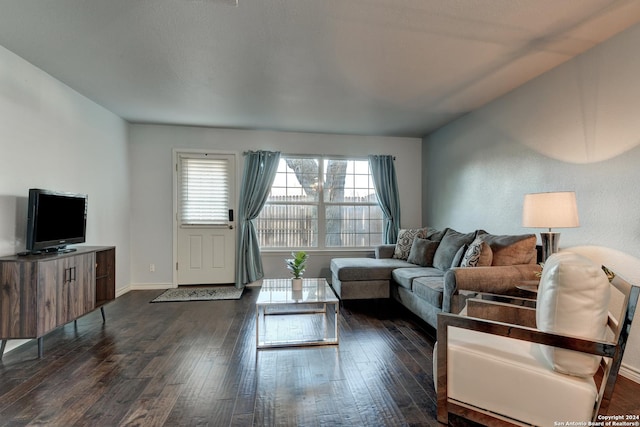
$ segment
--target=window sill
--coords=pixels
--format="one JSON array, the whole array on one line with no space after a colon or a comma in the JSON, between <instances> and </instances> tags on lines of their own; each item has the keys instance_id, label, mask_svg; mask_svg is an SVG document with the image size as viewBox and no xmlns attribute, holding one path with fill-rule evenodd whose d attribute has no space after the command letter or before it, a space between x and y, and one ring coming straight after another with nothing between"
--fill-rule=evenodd
<instances>
[{"instance_id":1,"label":"window sill","mask_svg":"<svg viewBox=\"0 0 640 427\"><path fill-rule=\"evenodd\" d=\"M310 249L301 248L285 249L261 249L261 253L268 255L275 254L273 255L287 254L287 255L293 252L302 250L310 254L319 254L342 253L373 253L375 250L374 246L369 248L346 248L324 249L316 249L318 248Z\"/></svg>"}]
</instances>

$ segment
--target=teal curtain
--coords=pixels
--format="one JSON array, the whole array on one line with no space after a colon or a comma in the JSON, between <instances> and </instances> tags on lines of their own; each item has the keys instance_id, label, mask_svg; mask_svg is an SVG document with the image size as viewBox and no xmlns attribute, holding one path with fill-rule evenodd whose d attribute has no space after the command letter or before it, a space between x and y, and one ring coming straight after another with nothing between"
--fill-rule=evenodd
<instances>
[{"instance_id":1,"label":"teal curtain","mask_svg":"<svg viewBox=\"0 0 640 427\"><path fill-rule=\"evenodd\" d=\"M238 215L239 237L236 261L236 287L241 288L246 284L260 279L264 276L259 244L256 231L252 220L258 216L266 201L277 172L281 152L257 151L246 153L240 194Z\"/></svg>"},{"instance_id":2,"label":"teal curtain","mask_svg":"<svg viewBox=\"0 0 640 427\"><path fill-rule=\"evenodd\" d=\"M374 184L376 195L384 217L384 222L383 243L390 244L396 243L400 226L400 206L396 176L393 156L385 155L369 155L369 165Z\"/></svg>"}]
</instances>

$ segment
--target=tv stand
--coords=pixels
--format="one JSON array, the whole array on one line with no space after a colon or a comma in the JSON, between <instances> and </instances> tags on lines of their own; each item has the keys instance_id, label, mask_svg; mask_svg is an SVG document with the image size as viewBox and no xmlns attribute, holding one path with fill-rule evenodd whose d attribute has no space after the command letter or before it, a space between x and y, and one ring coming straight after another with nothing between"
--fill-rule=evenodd
<instances>
[{"instance_id":1,"label":"tv stand","mask_svg":"<svg viewBox=\"0 0 640 427\"><path fill-rule=\"evenodd\" d=\"M68 253L75 252L78 250L75 248L60 247L62 248L57 248L45 251L45 253Z\"/></svg>"},{"instance_id":2,"label":"tv stand","mask_svg":"<svg viewBox=\"0 0 640 427\"><path fill-rule=\"evenodd\" d=\"M39 254L46 253L44 254L57 253L68 253L75 252L78 250L75 248L70 248L66 246L59 246L57 247L53 247L44 249L38 253L41 253Z\"/></svg>"},{"instance_id":3,"label":"tv stand","mask_svg":"<svg viewBox=\"0 0 640 427\"><path fill-rule=\"evenodd\" d=\"M59 254L75 252L79 249L75 248L70 248L66 246L60 246L58 247L47 248L42 250L30 251L29 250L25 251L19 252L15 255L20 256L34 256L46 254Z\"/></svg>"},{"instance_id":4,"label":"tv stand","mask_svg":"<svg viewBox=\"0 0 640 427\"><path fill-rule=\"evenodd\" d=\"M103 321L105 317L103 305L115 298L115 247L82 247L30 256L10 256L0 258L0 289L3 289L0 307L0 361L7 339L38 339L38 356L43 357L43 336L54 329L72 321L100 307Z\"/></svg>"}]
</instances>

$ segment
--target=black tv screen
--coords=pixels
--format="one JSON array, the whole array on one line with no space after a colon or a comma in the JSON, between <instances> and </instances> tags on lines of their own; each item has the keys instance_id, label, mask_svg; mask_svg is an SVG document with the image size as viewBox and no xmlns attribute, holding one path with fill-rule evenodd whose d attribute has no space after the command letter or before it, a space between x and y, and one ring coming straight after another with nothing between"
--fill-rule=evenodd
<instances>
[{"instance_id":1,"label":"black tv screen","mask_svg":"<svg viewBox=\"0 0 640 427\"><path fill-rule=\"evenodd\" d=\"M84 243L86 236L86 223L88 195L82 194L66 193L40 189L30 189L29 193L26 249L33 252L62 248L69 244Z\"/></svg>"}]
</instances>

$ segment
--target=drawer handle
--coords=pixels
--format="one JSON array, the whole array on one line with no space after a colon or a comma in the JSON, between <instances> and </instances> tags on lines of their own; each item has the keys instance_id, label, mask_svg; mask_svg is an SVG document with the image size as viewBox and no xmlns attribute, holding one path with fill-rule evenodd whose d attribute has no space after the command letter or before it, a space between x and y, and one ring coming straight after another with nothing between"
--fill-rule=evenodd
<instances>
[{"instance_id":1,"label":"drawer handle","mask_svg":"<svg viewBox=\"0 0 640 427\"><path fill-rule=\"evenodd\" d=\"M70 283L76 280L77 276L76 267L71 267L64 270L64 283Z\"/></svg>"}]
</instances>

